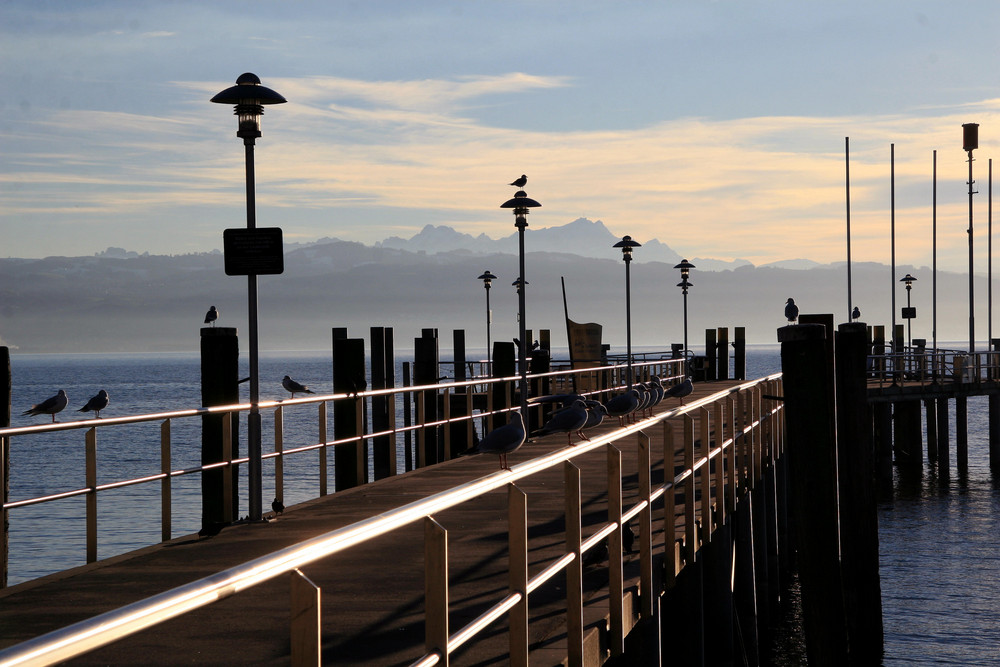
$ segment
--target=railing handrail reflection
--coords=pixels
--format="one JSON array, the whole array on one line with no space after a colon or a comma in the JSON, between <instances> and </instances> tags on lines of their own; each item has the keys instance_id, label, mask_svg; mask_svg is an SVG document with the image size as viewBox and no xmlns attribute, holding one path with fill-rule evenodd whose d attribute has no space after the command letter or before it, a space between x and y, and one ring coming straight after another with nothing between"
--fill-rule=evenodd
<instances>
[{"instance_id":1,"label":"railing handrail reflection","mask_svg":"<svg viewBox=\"0 0 1000 667\"><path fill-rule=\"evenodd\" d=\"M647 615L652 594L650 512L652 501L671 495L666 492L687 482L685 503L696 502L690 478L712 458L725 454L732 457L738 439L751 430L761 428L765 418L781 413L782 401L774 401L773 407L764 409L759 391L747 406L741 394L780 380L780 373L737 385L603 435L499 471L324 534L129 605L74 624L0 651L0 662L5 665L50 664L75 657L201 607L223 599L311 563L423 519L433 520L432 515L514 483L521 479L634 435L646 438L645 456L640 466L640 497L633 507L623 512L608 533L619 530L623 522L644 512L645 537L640 542L643 582L642 613ZM648 439L641 431L675 416L692 414L726 399L737 402L746 413L731 416L729 437L716 432L715 448L704 442L708 434L702 433L704 451L691 459L682 471L653 489L649 482L649 458ZM763 438L749 437L746 445L757 449L743 453L739 471L730 464L727 482L735 490L737 482L745 485L744 475L755 478L760 473L762 450L770 446ZM571 551L530 580L535 587L581 558L586 546L595 546L598 540L591 536L575 551ZM479 619L445 639L444 652L450 653L486 623ZM507 595L487 613L493 619L521 599ZM433 647L418 664L436 664L440 657ZM673 469L673 460L664 460L667 469ZM712 515L701 519L712 524ZM685 441L685 451L694 446ZM707 502L702 488L702 503ZM621 566L619 550L617 566Z\"/></svg>"}]
</instances>

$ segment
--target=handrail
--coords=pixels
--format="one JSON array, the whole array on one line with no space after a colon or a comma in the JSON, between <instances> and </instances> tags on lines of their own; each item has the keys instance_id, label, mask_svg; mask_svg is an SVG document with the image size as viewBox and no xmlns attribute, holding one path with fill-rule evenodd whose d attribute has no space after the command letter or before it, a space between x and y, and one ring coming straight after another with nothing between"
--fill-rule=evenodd
<instances>
[{"instance_id":1,"label":"handrail","mask_svg":"<svg viewBox=\"0 0 1000 667\"><path fill-rule=\"evenodd\" d=\"M624 427L611 433L515 465L509 470L502 470L313 538L176 588L29 640L0 652L0 662L5 665L48 664L72 658L198 608L234 595L258 584L445 510L612 443L676 416L692 413L715 402L780 378L780 373L744 383ZM548 579L576 558L571 552L536 576L534 580ZM665 482L658 490L662 493L680 483L676 478ZM740 435L756 424L756 419L740 428ZM514 604L518 601L504 597L499 606ZM434 664L435 660L427 655L419 664ZM730 447L735 444L737 433L725 443ZM648 507L650 499L641 498L638 504ZM466 641L463 629L456 637ZM771 413L777 413L781 408L780 401ZM495 614L497 606L487 614Z\"/></svg>"}]
</instances>

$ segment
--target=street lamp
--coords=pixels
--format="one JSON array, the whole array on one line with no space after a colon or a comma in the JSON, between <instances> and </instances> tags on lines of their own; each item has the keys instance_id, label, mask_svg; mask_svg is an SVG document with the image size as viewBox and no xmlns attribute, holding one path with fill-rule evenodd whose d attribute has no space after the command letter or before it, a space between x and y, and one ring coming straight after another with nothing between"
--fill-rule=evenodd
<instances>
[{"instance_id":1,"label":"street lamp","mask_svg":"<svg viewBox=\"0 0 1000 667\"><path fill-rule=\"evenodd\" d=\"M912 343L912 319L916 317L915 309L911 307L911 289L912 285L917 279L908 273L900 281L905 283L907 294L907 307L903 313L903 318L907 320L907 347L911 347Z\"/></svg>"},{"instance_id":2,"label":"street lamp","mask_svg":"<svg viewBox=\"0 0 1000 667\"><path fill-rule=\"evenodd\" d=\"M682 289L683 301L683 322L684 344L684 356L686 361L688 354L688 289L694 285L688 281L690 269L697 268L685 258L684 260L673 268L680 270L681 282L676 285Z\"/></svg>"},{"instance_id":3,"label":"street lamp","mask_svg":"<svg viewBox=\"0 0 1000 667\"><path fill-rule=\"evenodd\" d=\"M486 320L487 342L487 355L488 365L491 369L492 354L491 337L491 324L492 318L490 304L490 297L491 281L498 277L487 270L477 278L483 281L486 292Z\"/></svg>"},{"instance_id":4,"label":"street lamp","mask_svg":"<svg viewBox=\"0 0 1000 667\"><path fill-rule=\"evenodd\" d=\"M978 123L967 123L963 126L963 149L968 153L969 175L968 181L969 213L968 240L969 252L969 355L974 354L975 348L974 303L974 272L973 233L973 196L974 192L973 167L973 150L978 149Z\"/></svg>"},{"instance_id":5,"label":"street lamp","mask_svg":"<svg viewBox=\"0 0 1000 667\"><path fill-rule=\"evenodd\" d=\"M527 349L529 344L526 340L525 289L521 289L522 284L526 289L528 283L525 279L525 260L524 231L527 226L526 217L529 213L529 208L541 207L540 203L528 197L524 189L519 189L513 198L503 203L500 207L513 209L519 242L519 275L517 284L518 290L519 338L521 342L519 349L520 396L521 414L526 424L528 423L527 400Z\"/></svg>"},{"instance_id":6,"label":"street lamp","mask_svg":"<svg viewBox=\"0 0 1000 667\"><path fill-rule=\"evenodd\" d=\"M614 248L621 248L626 271L626 331L627 353L627 375L628 391L631 391L633 383L632 360L631 340L630 291L630 265L632 258L632 252L634 247L642 247L639 243L634 241L630 236L626 235L620 241L613 245Z\"/></svg>"},{"instance_id":7,"label":"street lamp","mask_svg":"<svg viewBox=\"0 0 1000 667\"><path fill-rule=\"evenodd\" d=\"M246 174L247 230L256 230L254 162L254 140L260 136L260 117L263 113L263 105L285 103L286 99L275 91L260 85L260 79L253 73L244 73L237 80L236 85L224 90L213 97L211 102L234 105L238 121L238 137L244 139ZM262 477L261 422L259 407L259 387L257 305L257 274L251 273L248 277L249 358L250 370L250 395L251 409L248 418L248 474L249 518L252 522L262 520Z\"/></svg>"}]
</instances>

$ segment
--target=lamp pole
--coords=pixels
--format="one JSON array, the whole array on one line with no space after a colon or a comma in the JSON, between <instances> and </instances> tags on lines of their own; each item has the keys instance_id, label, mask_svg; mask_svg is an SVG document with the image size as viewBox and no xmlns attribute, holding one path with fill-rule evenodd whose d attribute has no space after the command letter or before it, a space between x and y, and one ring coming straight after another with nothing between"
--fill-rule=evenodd
<instances>
[{"instance_id":1,"label":"lamp pole","mask_svg":"<svg viewBox=\"0 0 1000 667\"><path fill-rule=\"evenodd\" d=\"M626 235L620 241L613 245L614 248L621 248L623 259L625 263L626 285L626 329L627 379L628 391L632 391L633 381L631 338L631 314L630 265L632 258L632 252L634 247L642 247L639 243L634 241L630 236Z\"/></svg>"},{"instance_id":2,"label":"lamp pole","mask_svg":"<svg viewBox=\"0 0 1000 667\"><path fill-rule=\"evenodd\" d=\"M681 282L676 285L682 289L683 304L684 351L685 365L688 355L688 289L694 285L688 281L690 269L697 268L685 258L684 260L673 268L680 270Z\"/></svg>"},{"instance_id":3,"label":"lamp pole","mask_svg":"<svg viewBox=\"0 0 1000 667\"><path fill-rule=\"evenodd\" d=\"M518 230L519 250L518 305L519 333L519 355L518 359L520 380L520 404L522 417L528 425L527 398L527 352L530 341L525 340L526 336L525 295L527 282L525 280L525 258L524 231L527 226L526 217L529 212L529 208L540 207L540 203L528 197L522 186L515 194L513 198L501 204L501 208L512 208L515 216L515 226Z\"/></svg>"},{"instance_id":4,"label":"lamp pole","mask_svg":"<svg viewBox=\"0 0 1000 667\"><path fill-rule=\"evenodd\" d=\"M900 281L905 283L905 286L907 294L907 307L905 317L907 320L907 347L912 347L912 321L914 314L911 304L911 293L912 283L918 280L909 273L900 280Z\"/></svg>"},{"instance_id":5,"label":"lamp pole","mask_svg":"<svg viewBox=\"0 0 1000 667\"><path fill-rule=\"evenodd\" d=\"M498 277L487 270L477 278L483 281L486 292L486 321L487 343L487 356L488 366L492 373L492 365L491 324L492 318L490 304L490 297L491 281Z\"/></svg>"},{"instance_id":6,"label":"lamp pole","mask_svg":"<svg viewBox=\"0 0 1000 667\"><path fill-rule=\"evenodd\" d=\"M260 117L263 113L263 105L285 103L285 98L274 91L260 85L260 80L255 74L246 73L237 78L237 84L215 95L210 101L217 103L233 104L238 118L238 136L244 140L245 151L247 230L256 229L255 201L254 152L255 139L261 136L260 127ZM260 521L263 515L262 482L261 421L259 407L259 375L257 274L249 274L248 279L248 294L250 393L251 410L248 419L248 499L249 517L250 521Z\"/></svg>"},{"instance_id":7,"label":"lamp pole","mask_svg":"<svg viewBox=\"0 0 1000 667\"><path fill-rule=\"evenodd\" d=\"M973 232L973 197L974 193L973 166L973 151L978 148L978 123L967 123L963 126L963 149L968 153L969 175L968 179L969 215L968 237L969 259L969 355L975 354L974 296L974 271Z\"/></svg>"}]
</instances>

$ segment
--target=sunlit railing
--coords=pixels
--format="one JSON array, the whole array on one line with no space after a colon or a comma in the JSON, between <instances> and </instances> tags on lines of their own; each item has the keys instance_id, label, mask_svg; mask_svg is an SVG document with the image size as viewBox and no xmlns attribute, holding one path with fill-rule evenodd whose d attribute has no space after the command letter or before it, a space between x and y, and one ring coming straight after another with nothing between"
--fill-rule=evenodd
<instances>
[{"instance_id":1,"label":"sunlit railing","mask_svg":"<svg viewBox=\"0 0 1000 667\"><path fill-rule=\"evenodd\" d=\"M948 383L971 384L1000 381L1000 352L986 351L970 354L965 351L940 349L936 351L920 347L911 347L894 354L869 355L868 360L868 370L869 382L881 388L892 386L928 386Z\"/></svg>"},{"instance_id":2,"label":"sunlit railing","mask_svg":"<svg viewBox=\"0 0 1000 667\"><path fill-rule=\"evenodd\" d=\"M528 665L528 595L560 572L567 571L567 633L570 664L581 664L583 651L582 556L605 539L609 539L609 646L612 656L619 656L634 619L625 614L622 545L622 526L635 520L639 530L639 618L652 618L654 611L653 551L664 555L664 588L672 588L677 575L735 510L737 500L771 470L785 449L780 373L731 388L617 430L494 473L146 599L0 651L0 662L6 665L48 664L72 658L287 573L292 577L291 664L317 664L320 658L319 591L299 568L422 519L425 529L425 653L414 665L448 664L449 655L500 617L510 616L510 664ZM448 533L434 518L435 514L504 487L508 489L510 587L489 610L455 633L449 628ZM528 578L527 498L515 483L554 466L563 466L565 482L566 552L533 577ZM584 540L581 525L580 470L572 460L601 449L607 450L608 519ZM635 437L639 485L639 500L629 508L622 507L622 442ZM662 428L664 483L652 486L651 439L648 433ZM661 513L662 538L653 544L653 508ZM673 474L679 456L684 461L680 473ZM680 429L667 421L680 416Z\"/></svg>"},{"instance_id":3,"label":"sunlit railing","mask_svg":"<svg viewBox=\"0 0 1000 667\"><path fill-rule=\"evenodd\" d=\"M283 499L286 458L318 451L319 477L316 493L321 496L328 492L327 452L344 446L353 447L360 483L373 481L373 466L364 464L372 460L375 439L388 438L391 461L389 475L452 457L451 428L438 428L458 424L466 425L466 441L470 446L478 434L492 430L495 418L514 408L517 377L493 378L478 377L468 381L367 391L356 394L333 394L258 403L262 411L274 410L273 450L262 455L264 461L272 460L276 498ZM172 538L172 482L179 477L215 470L231 470L248 462L248 458L235 455L231 419L223 419L223 460L216 463L174 469L172 426L177 420L248 413L249 403L133 416L82 420L32 426L0 429L0 446L6 450L17 439L35 438L62 431L81 431L85 451L82 487L70 488L41 496L12 499L3 504L3 519L17 522L16 510L85 495L86 562L98 560L98 497L101 492L144 484L160 483L160 521L162 542ZM158 472L137 477L98 483L98 434L102 430L146 422L160 422L160 456ZM600 399L624 387L626 366L608 366L573 371L567 368L529 376L529 388L548 387L550 393L576 392ZM318 440L288 447L284 432L284 411L291 409L301 410L315 408ZM375 431L365 419L362 404L376 397L387 397L391 416L396 414L401 403L412 404L415 418L398 425L391 418L389 430ZM352 401L356 435L338 439L328 439L328 405L341 401ZM668 382L678 377L681 360L659 360L632 364L638 381L657 375ZM233 514L231 474L223 475L223 520L229 523L239 518ZM450 414L453 396L465 397L463 415ZM438 401L443 408L436 418L427 417L437 412L428 409L428 400ZM398 435L406 438L404 461L399 461ZM484 408L473 408L476 397ZM433 456L427 456L430 447L436 448Z\"/></svg>"}]
</instances>

